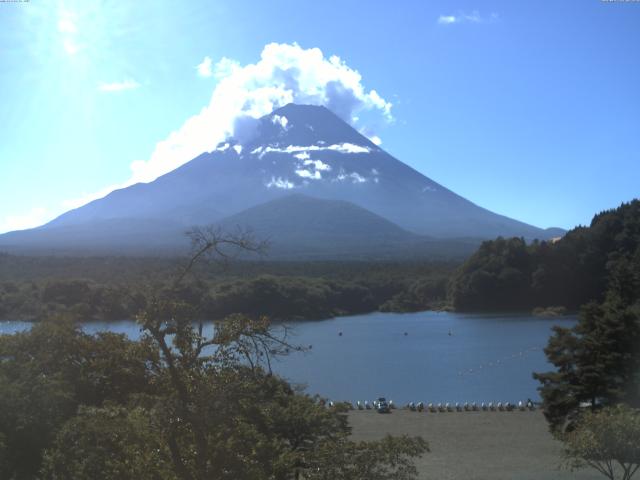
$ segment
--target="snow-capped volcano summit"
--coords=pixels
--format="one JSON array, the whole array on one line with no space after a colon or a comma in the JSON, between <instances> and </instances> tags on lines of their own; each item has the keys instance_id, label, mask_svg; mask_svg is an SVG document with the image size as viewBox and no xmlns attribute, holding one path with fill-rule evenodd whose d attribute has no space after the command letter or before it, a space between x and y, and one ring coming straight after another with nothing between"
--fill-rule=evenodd
<instances>
[{"instance_id":1,"label":"snow-capped volcano summit","mask_svg":"<svg viewBox=\"0 0 640 480\"><path fill-rule=\"evenodd\" d=\"M378 171L374 168L366 168L370 158L360 155L383 151L365 137L349 126L324 107L289 104L258 120L242 129L241 137L243 141L232 139L219 145L215 151L233 150L241 157L248 155L256 159L260 170L266 175L265 185L270 188L279 188L285 190L308 187L316 180L353 183L377 182Z\"/></svg>"},{"instance_id":2,"label":"snow-capped volcano summit","mask_svg":"<svg viewBox=\"0 0 640 480\"><path fill-rule=\"evenodd\" d=\"M285 196L298 195L291 198L313 197L322 200L349 202L397 225L408 234L442 238L464 237L493 238L499 235L544 238L558 235L556 231L549 232L486 210L457 195L388 154L325 107L289 104L259 119L240 119L233 137L175 170L147 184L138 184L111 193L105 197L66 213L44 226L33 230L0 236L0 245L22 241L39 245L38 237L44 242L45 232L55 233L63 241L66 231L78 238L78 231L98 231L106 224L111 225L104 233L107 237L101 239L109 245L117 245L117 238L109 239L118 233L134 243L161 233L150 226L159 227L165 239L167 230L179 231L197 224L224 223L225 217L242 218L243 211ZM308 202L311 217L318 202ZM278 232L278 226L273 224L273 231Z\"/></svg>"}]
</instances>

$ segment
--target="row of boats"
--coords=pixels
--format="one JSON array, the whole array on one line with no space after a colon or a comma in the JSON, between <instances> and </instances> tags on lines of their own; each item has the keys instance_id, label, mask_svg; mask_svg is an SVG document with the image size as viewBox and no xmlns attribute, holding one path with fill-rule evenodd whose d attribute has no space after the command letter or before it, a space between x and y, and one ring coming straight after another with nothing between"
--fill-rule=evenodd
<instances>
[{"instance_id":1,"label":"row of boats","mask_svg":"<svg viewBox=\"0 0 640 480\"><path fill-rule=\"evenodd\" d=\"M466 402L462 404L457 402L453 404L449 403L430 403L426 404L423 402L410 402L403 408L413 411L443 412L484 411L532 411L536 409L534 402L529 399L526 402L520 401L517 404L509 402L483 402L479 404L475 402L470 403ZM379 410L378 401L369 402L365 400L364 402L357 401L355 405L355 409L360 410ZM397 408L393 401L389 399L388 404L388 409L395 409Z\"/></svg>"}]
</instances>

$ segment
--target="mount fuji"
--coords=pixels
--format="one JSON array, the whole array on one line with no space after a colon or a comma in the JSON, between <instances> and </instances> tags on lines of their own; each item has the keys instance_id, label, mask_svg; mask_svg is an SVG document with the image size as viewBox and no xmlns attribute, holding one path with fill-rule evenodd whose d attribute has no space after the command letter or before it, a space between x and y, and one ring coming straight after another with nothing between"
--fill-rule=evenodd
<instances>
[{"instance_id":1,"label":"mount fuji","mask_svg":"<svg viewBox=\"0 0 640 480\"><path fill-rule=\"evenodd\" d=\"M217 224L227 228L238 226L253 229L257 236L270 237L276 256L323 257L382 254L391 252L415 255L421 252L431 255L469 253L480 240L504 236L546 239L563 234L561 229L542 229L489 211L456 194L388 154L325 107L289 104L261 118L244 122L233 137L187 163L149 183L140 183L113 192L84 206L67 212L41 227L0 235L0 249L11 251L136 253L158 253L183 250L187 244L183 232L194 225Z\"/></svg>"}]
</instances>

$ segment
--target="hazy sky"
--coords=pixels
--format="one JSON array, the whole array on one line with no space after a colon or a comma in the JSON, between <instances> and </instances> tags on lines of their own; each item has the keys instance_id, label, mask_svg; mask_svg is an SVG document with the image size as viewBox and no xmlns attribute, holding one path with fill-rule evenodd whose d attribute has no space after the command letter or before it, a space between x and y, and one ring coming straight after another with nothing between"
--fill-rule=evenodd
<instances>
[{"instance_id":1,"label":"hazy sky","mask_svg":"<svg viewBox=\"0 0 640 480\"><path fill-rule=\"evenodd\" d=\"M38 225L115 187L155 177L204 149L223 132L246 98L251 98L256 116L288 88L274 72L284 68L299 68L302 77L297 98L332 80L356 91L355 125L380 138L385 150L429 177L483 207L542 227L557 226L568 228L589 222L594 213L640 196L640 2L580 1L484 1L480 2L362 1L113 1L109 2L32 0L24 3L0 3L0 232Z\"/></svg>"}]
</instances>

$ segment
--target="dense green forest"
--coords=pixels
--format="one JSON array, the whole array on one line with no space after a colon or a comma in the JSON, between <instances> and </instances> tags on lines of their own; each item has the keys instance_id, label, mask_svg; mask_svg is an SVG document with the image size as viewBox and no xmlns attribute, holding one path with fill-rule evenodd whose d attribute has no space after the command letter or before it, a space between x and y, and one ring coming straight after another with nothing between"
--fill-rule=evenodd
<instances>
[{"instance_id":1,"label":"dense green forest","mask_svg":"<svg viewBox=\"0 0 640 480\"><path fill-rule=\"evenodd\" d=\"M85 320L116 320L133 318L145 305L149 291L164 292L196 306L201 318L214 319L233 313L252 315L264 314L276 320L318 319L344 314L352 314L376 311L415 311L430 308L440 308L445 304L448 279L457 265L450 263L426 262L404 263L320 262L259 262L239 261L225 266L211 261L198 264L189 280L177 291L172 288L172 280L185 264L185 259L114 258L102 257L73 258L57 257L21 257L4 254L0 256L0 319L35 320L58 314L70 314Z\"/></svg>"},{"instance_id":2,"label":"dense green forest","mask_svg":"<svg viewBox=\"0 0 640 480\"><path fill-rule=\"evenodd\" d=\"M449 301L456 310L471 311L528 310L537 307L561 306L574 311L589 301L603 301L612 276L627 275L637 279L640 274L640 201L634 200L615 209L602 212L594 217L589 227L577 227L555 242L534 242L528 245L523 239L515 238L507 239L501 238L483 243L479 249L453 276L449 289Z\"/></svg>"}]
</instances>

